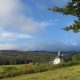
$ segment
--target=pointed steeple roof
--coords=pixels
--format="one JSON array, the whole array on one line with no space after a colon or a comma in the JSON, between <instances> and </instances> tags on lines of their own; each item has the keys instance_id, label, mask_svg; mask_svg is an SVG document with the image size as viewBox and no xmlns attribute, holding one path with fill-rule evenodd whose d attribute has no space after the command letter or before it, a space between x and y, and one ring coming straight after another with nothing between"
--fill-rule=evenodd
<instances>
[{"instance_id":1,"label":"pointed steeple roof","mask_svg":"<svg viewBox=\"0 0 80 80\"><path fill-rule=\"evenodd\" d=\"M61 54L59 50L58 52L58 56L61 56Z\"/></svg>"}]
</instances>

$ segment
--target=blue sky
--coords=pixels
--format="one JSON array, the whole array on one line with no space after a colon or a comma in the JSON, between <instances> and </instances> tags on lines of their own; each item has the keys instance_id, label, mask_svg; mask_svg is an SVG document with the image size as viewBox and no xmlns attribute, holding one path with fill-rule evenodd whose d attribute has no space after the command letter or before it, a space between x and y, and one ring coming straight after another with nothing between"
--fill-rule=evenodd
<instances>
[{"instance_id":1,"label":"blue sky","mask_svg":"<svg viewBox=\"0 0 80 80\"><path fill-rule=\"evenodd\" d=\"M48 10L48 8L50 8L54 6L64 7L66 4L68 0L35 0L0 0L0 50L33 50L39 50L56 51L60 50L63 51L79 51L80 43L79 39L80 37L80 33L74 33L71 31L67 32L61 29L61 28L65 28L63 27L73 24L73 20L77 19L78 18L68 15L70 16L63 16L62 14L58 13L54 13Z\"/></svg>"}]
</instances>

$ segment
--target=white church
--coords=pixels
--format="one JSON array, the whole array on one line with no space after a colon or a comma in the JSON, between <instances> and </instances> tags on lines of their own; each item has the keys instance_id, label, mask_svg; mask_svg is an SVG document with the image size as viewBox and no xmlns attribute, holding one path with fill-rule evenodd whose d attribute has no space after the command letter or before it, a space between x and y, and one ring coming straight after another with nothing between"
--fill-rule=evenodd
<instances>
[{"instance_id":1,"label":"white church","mask_svg":"<svg viewBox=\"0 0 80 80\"><path fill-rule=\"evenodd\" d=\"M49 62L52 64L58 64L65 61L63 54L60 53L60 51L58 51L58 54L56 58L52 61Z\"/></svg>"},{"instance_id":2,"label":"white church","mask_svg":"<svg viewBox=\"0 0 80 80\"><path fill-rule=\"evenodd\" d=\"M60 51L58 51L58 55L57 56L54 60L53 62L54 64L58 64L62 62L63 60L63 55L61 55Z\"/></svg>"}]
</instances>

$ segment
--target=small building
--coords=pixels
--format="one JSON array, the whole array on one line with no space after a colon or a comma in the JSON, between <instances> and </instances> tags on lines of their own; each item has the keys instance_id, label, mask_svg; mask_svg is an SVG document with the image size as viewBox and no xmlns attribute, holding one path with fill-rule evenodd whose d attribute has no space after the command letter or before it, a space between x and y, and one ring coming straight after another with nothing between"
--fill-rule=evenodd
<instances>
[{"instance_id":1,"label":"small building","mask_svg":"<svg viewBox=\"0 0 80 80\"><path fill-rule=\"evenodd\" d=\"M60 53L60 51L58 51L58 55L56 57L53 61L49 61L49 64L59 64L63 62L68 62L69 60L66 56Z\"/></svg>"},{"instance_id":2,"label":"small building","mask_svg":"<svg viewBox=\"0 0 80 80\"><path fill-rule=\"evenodd\" d=\"M58 51L58 54L56 58L54 59L53 64L58 64L64 61L63 54L60 53L60 51Z\"/></svg>"}]
</instances>

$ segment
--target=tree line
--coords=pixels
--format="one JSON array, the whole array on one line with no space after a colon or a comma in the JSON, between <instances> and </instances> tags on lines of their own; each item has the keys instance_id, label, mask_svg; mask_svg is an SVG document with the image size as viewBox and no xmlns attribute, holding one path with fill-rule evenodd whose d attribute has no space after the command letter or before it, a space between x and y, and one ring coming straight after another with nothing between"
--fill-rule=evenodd
<instances>
[{"instance_id":1,"label":"tree line","mask_svg":"<svg viewBox=\"0 0 80 80\"><path fill-rule=\"evenodd\" d=\"M33 51L25 51L27 52L23 51L1 51L0 54L0 65L4 65L15 64L22 64L33 63L37 63L48 62L49 60L53 60L55 56L56 55L51 54L47 52Z\"/></svg>"},{"instance_id":2,"label":"tree line","mask_svg":"<svg viewBox=\"0 0 80 80\"><path fill-rule=\"evenodd\" d=\"M18 64L22 64L35 63L48 63L49 61L53 61L57 55L57 51L55 54L53 51L53 53L42 51L0 51L0 65L9 65ZM64 57L69 61L80 61L80 54L74 54L76 53L72 54L74 53L68 54L70 53L64 53Z\"/></svg>"}]
</instances>

